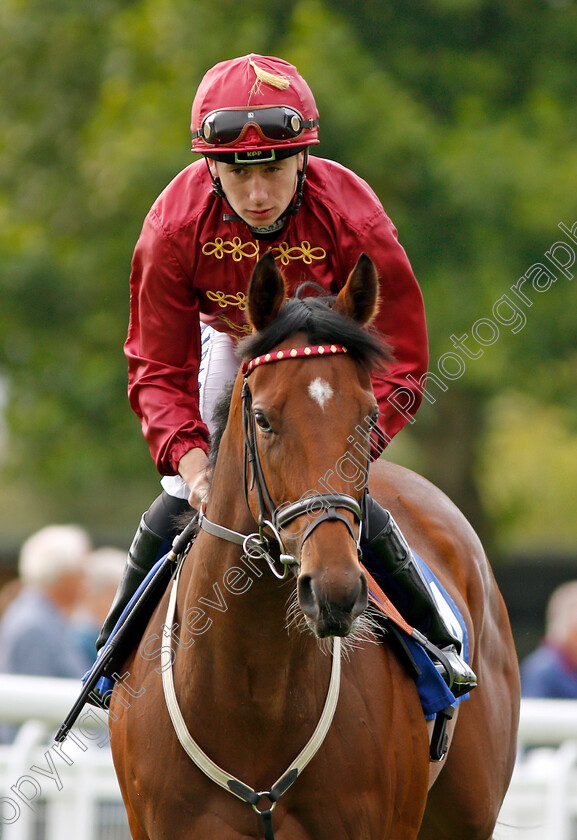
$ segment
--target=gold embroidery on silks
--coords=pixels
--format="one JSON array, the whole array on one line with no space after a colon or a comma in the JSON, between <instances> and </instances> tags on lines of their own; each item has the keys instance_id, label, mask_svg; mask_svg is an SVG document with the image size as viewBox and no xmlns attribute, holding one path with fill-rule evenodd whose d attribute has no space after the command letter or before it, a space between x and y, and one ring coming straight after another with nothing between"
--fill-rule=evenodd
<instances>
[{"instance_id":1,"label":"gold embroidery on silks","mask_svg":"<svg viewBox=\"0 0 577 840\"><path fill-rule=\"evenodd\" d=\"M301 260L306 264L310 264L315 260L321 260L325 258L327 252L321 247L312 247L310 241L302 241L300 246L288 247L286 242L280 243L273 251L275 258L280 257L280 260L283 265L288 265L291 260Z\"/></svg>"},{"instance_id":2,"label":"gold embroidery on silks","mask_svg":"<svg viewBox=\"0 0 577 840\"><path fill-rule=\"evenodd\" d=\"M228 306L233 306L237 307L242 311L246 310L247 302L247 297L245 293L241 292L234 294L227 294L221 291L216 291L208 290L206 293L207 298L217 303L220 308L225 308Z\"/></svg>"},{"instance_id":3,"label":"gold embroidery on silks","mask_svg":"<svg viewBox=\"0 0 577 840\"><path fill-rule=\"evenodd\" d=\"M213 256L218 259L223 259L225 255L230 255L234 261L239 262L244 258L254 259L259 257L259 243L242 242L240 237L235 237L231 240L227 240L217 237L214 242L206 242L202 249L202 253L207 256ZM324 259L328 253L321 247L312 247L309 241L303 240L300 245L289 247L286 242L279 243L277 247L267 249L272 251L276 260L280 260L281 264L286 266L292 261L301 260L306 264L310 264L314 261ZM247 306L247 295L243 292L228 294L219 290L206 290L206 297L217 304L219 308L236 307L241 311L245 311ZM217 315L218 319L224 322L230 332L243 335L252 333L252 328L248 324L238 325L224 315Z\"/></svg>"},{"instance_id":4,"label":"gold embroidery on silks","mask_svg":"<svg viewBox=\"0 0 577 840\"><path fill-rule=\"evenodd\" d=\"M232 331L243 334L243 335L252 333L252 327L247 324L238 325L223 315L218 315L218 319L223 321L226 324L230 331Z\"/></svg>"},{"instance_id":5,"label":"gold embroidery on silks","mask_svg":"<svg viewBox=\"0 0 577 840\"><path fill-rule=\"evenodd\" d=\"M218 259L223 259L225 255L230 255L234 261L239 262L244 258L253 259L258 259L260 254L259 243L242 242L240 237L235 237L231 240L227 240L217 237L214 242L207 242L202 248L202 253L207 256L213 256ZM314 261L324 259L328 253L321 247L313 247L309 241L304 240L298 245L290 247L285 241L272 249L275 259L279 259L282 265L287 265L292 261L301 260L306 264L310 264Z\"/></svg>"},{"instance_id":6,"label":"gold embroidery on silks","mask_svg":"<svg viewBox=\"0 0 577 840\"><path fill-rule=\"evenodd\" d=\"M230 254L234 261L240 262L244 257L252 259L259 257L259 249L258 244L248 242L243 244L240 237L235 237L231 240L224 240L218 236L215 241L206 243L202 249L202 253L208 256L214 256L218 259L222 259L226 254Z\"/></svg>"}]
</instances>

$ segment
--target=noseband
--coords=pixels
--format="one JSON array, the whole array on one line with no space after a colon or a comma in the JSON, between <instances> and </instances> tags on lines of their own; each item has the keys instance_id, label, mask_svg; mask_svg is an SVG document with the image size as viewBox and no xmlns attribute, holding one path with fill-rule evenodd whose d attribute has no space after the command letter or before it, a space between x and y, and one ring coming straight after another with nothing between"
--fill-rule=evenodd
<instances>
[{"instance_id":1,"label":"noseband","mask_svg":"<svg viewBox=\"0 0 577 840\"><path fill-rule=\"evenodd\" d=\"M280 532L300 516L307 515L312 518L305 529L301 539L301 550L304 543L321 523L328 521L340 521L346 526L359 551L362 514L360 503L348 494L336 493L317 494L276 506L267 485L256 438L256 424L252 406L252 395L248 382L250 374L263 365L286 360L345 354L349 351L345 346L338 344L308 346L270 352L254 358L242 365L244 380L241 393L244 442L244 489L247 506L249 502L249 492L256 488L259 533L244 536L207 520L202 514L198 525L211 534L243 545L245 553L253 559L263 557L277 578L285 579L290 565L298 565L298 559L287 551ZM265 529L269 530L277 544L280 553L276 559L281 563L282 571L277 570L275 558L271 553L273 544ZM344 509L352 513L359 527L356 535L349 520L340 510Z\"/></svg>"}]
</instances>

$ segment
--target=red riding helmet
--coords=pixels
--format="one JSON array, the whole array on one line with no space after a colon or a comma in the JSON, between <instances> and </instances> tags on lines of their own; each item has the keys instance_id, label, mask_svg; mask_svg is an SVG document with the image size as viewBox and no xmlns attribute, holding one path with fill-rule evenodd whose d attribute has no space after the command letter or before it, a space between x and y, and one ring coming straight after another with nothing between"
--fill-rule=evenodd
<instances>
[{"instance_id":1,"label":"red riding helmet","mask_svg":"<svg viewBox=\"0 0 577 840\"><path fill-rule=\"evenodd\" d=\"M279 58L252 54L219 63L206 73L198 88L192 107L192 150L210 157L228 159L234 156L235 162L256 163L288 156L318 142L318 129L319 115L312 91L293 65Z\"/></svg>"}]
</instances>

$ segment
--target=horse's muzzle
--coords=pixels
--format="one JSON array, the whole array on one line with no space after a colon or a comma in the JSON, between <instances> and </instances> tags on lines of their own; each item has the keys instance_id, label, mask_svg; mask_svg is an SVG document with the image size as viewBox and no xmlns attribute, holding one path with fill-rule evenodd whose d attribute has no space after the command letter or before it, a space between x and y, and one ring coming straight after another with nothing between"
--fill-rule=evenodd
<instances>
[{"instance_id":1,"label":"horse's muzzle","mask_svg":"<svg viewBox=\"0 0 577 840\"><path fill-rule=\"evenodd\" d=\"M323 584L310 574L301 573L298 578L297 589L299 605L310 627L319 638L324 638L332 636L346 636L353 630L355 619L365 611L368 601L368 589L365 575L362 571L357 579L345 587Z\"/></svg>"}]
</instances>

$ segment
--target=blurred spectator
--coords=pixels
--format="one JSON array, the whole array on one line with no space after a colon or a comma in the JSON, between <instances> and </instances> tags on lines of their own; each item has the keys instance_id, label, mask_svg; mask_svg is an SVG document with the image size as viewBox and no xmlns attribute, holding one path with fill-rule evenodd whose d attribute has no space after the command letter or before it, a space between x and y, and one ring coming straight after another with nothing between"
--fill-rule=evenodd
<instances>
[{"instance_id":1,"label":"blurred spectator","mask_svg":"<svg viewBox=\"0 0 577 840\"><path fill-rule=\"evenodd\" d=\"M553 592L548 604L546 616L546 635L540 646L524 660L521 666L522 694L526 697L569 699L577 699L577 580L561 586Z\"/></svg>"},{"instance_id":2,"label":"blurred spectator","mask_svg":"<svg viewBox=\"0 0 577 840\"><path fill-rule=\"evenodd\" d=\"M0 621L0 672L6 673L56 677L81 678L90 664L75 637L70 618L77 605L83 584L84 566L91 548L90 538L83 529L74 525L57 525L44 528L29 538L22 547L19 559L19 574L22 586L20 591L7 607Z\"/></svg>"},{"instance_id":3,"label":"blurred spectator","mask_svg":"<svg viewBox=\"0 0 577 840\"><path fill-rule=\"evenodd\" d=\"M73 616L73 624L85 655L92 663L96 658L96 649L95 644L101 627L109 611L123 573L126 562L126 552L114 547L102 547L92 552L89 556L85 571L83 596Z\"/></svg>"}]
</instances>

